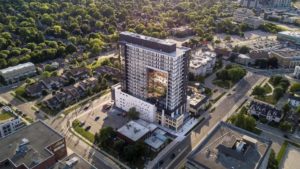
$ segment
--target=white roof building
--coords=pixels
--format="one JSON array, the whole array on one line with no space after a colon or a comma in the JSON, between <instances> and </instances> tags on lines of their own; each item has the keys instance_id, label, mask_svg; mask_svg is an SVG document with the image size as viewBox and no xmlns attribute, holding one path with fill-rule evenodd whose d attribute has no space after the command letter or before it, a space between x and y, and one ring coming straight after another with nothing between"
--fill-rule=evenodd
<instances>
[{"instance_id":1,"label":"white roof building","mask_svg":"<svg viewBox=\"0 0 300 169\"><path fill-rule=\"evenodd\" d=\"M127 137L129 139L134 142L135 142L141 139L150 132L150 130L142 125L134 121L130 121L125 125L118 129L117 132L123 136Z\"/></svg>"},{"instance_id":2,"label":"white roof building","mask_svg":"<svg viewBox=\"0 0 300 169\"><path fill-rule=\"evenodd\" d=\"M200 76L198 75L204 76L212 72L215 65L216 59L216 53L214 52L208 52L210 51L204 52L200 50L201 51L196 52L192 57L190 61L189 70L189 72L195 75L196 76Z\"/></svg>"}]
</instances>

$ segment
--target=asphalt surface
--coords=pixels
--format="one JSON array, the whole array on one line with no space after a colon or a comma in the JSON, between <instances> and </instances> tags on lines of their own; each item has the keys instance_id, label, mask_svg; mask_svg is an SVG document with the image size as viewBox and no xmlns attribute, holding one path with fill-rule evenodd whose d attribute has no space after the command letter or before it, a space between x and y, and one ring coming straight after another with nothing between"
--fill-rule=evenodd
<instances>
[{"instance_id":1,"label":"asphalt surface","mask_svg":"<svg viewBox=\"0 0 300 169\"><path fill-rule=\"evenodd\" d=\"M234 90L229 90L232 94L229 96L225 95L220 101L216 103L214 112L212 112L211 116L197 126L183 141L179 143L170 151L162 157L160 161L154 168L165 169L170 169L179 168L184 164L186 159L188 155L199 143L201 139L205 138L209 131L215 127L217 123L223 119L231 109L235 106L239 106L236 104L247 98L247 92L264 76L257 75L250 72L250 73L236 85ZM173 154L176 154L175 159Z\"/></svg>"}]
</instances>

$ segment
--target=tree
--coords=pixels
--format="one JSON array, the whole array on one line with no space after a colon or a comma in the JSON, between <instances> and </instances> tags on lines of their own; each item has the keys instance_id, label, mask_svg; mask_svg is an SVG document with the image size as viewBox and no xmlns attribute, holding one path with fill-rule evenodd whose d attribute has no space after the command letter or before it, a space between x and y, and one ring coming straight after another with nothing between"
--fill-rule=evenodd
<instances>
[{"instance_id":1,"label":"tree","mask_svg":"<svg viewBox=\"0 0 300 169\"><path fill-rule=\"evenodd\" d=\"M288 113L291 109L290 105L288 104L290 103L286 103L282 108L282 110L284 114Z\"/></svg>"},{"instance_id":2,"label":"tree","mask_svg":"<svg viewBox=\"0 0 300 169\"><path fill-rule=\"evenodd\" d=\"M246 46L242 46L239 50L239 53L244 54L246 54L250 52L250 48Z\"/></svg>"},{"instance_id":3,"label":"tree","mask_svg":"<svg viewBox=\"0 0 300 169\"><path fill-rule=\"evenodd\" d=\"M229 80L229 75L227 70L223 69L219 71L216 73L217 78L224 81L227 80Z\"/></svg>"},{"instance_id":4,"label":"tree","mask_svg":"<svg viewBox=\"0 0 300 169\"><path fill-rule=\"evenodd\" d=\"M246 75L246 71L243 69L239 67L236 67L228 70L228 75L230 79L234 82L236 82L242 78Z\"/></svg>"},{"instance_id":5,"label":"tree","mask_svg":"<svg viewBox=\"0 0 300 169\"><path fill-rule=\"evenodd\" d=\"M296 83L292 84L292 85L289 90L291 93L300 92L300 83Z\"/></svg>"},{"instance_id":6,"label":"tree","mask_svg":"<svg viewBox=\"0 0 300 169\"><path fill-rule=\"evenodd\" d=\"M128 113L128 117L133 120L135 120L139 118L139 112L135 110L137 109L134 107L133 107L129 109Z\"/></svg>"},{"instance_id":7,"label":"tree","mask_svg":"<svg viewBox=\"0 0 300 169\"><path fill-rule=\"evenodd\" d=\"M95 142L99 145L103 147L108 146L110 145L113 139L116 135L116 133L113 129L112 127L103 127L105 128L101 128L99 132L95 137Z\"/></svg>"},{"instance_id":8,"label":"tree","mask_svg":"<svg viewBox=\"0 0 300 169\"><path fill-rule=\"evenodd\" d=\"M277 161L275 153L273 149L271 149L271 151L269 159L267 168L270 169L278 169L278 161Z\"/></svg>"},{"instance_id":9,"label":"tree","mask_svg":"<svg viewBox=\"0 0 300 169\"><path fill-rule=\"evenodd\" d=\"M254 132L256 128L256 121L253 117L243 113L240 113L233 115L229 118L229 122L238 127L242 128L251 132Z\"/></svg>"},{"instance_id":10,"label":"tree","mask_svg":"<svg viewBox=\"0 0 300 169\"><path fill-rule=\"evenodd\" d=\"M289 122L285 121L284 121L280 123L279 126L279 127L282 131L286 131L287 132L291 131L292 127L292 126Z\"/></svg>"},{"instance_id":11,"label":"tree","mask_svg":"<svg viewBox=\"0 0 300 169\"><path fill-rule=\"evenodd\" d=\"M77 51L77 49L75 45L71 44L69 44L66 48L66 52L69 54L71 54Z\"/></svg>"},{"instance_id":12,"label":"tree","mask_svg":"<svg viewBox=\"0 0 300 169\"><path fill-rule=\"evenodd\" d=\"M273 95L276 100L279 100L284 94L284 89L281 87L276 87L273 92Z\"/></svg>"},{"instance_id":13,"label":"tree","mask_svg":"<svg viewBox=\"0 0 300 169\"><path fill-rule=\"evenodd\" d=\"M120 154L121 154L125 145L125 141L121 140L117 140L114 144L114 149Z\"/></svg>"},{"instance_id":14,"label":"tree","mask_svg":"<svg viewBox=\"0 0 300 169\"><path fill-rule=\"evenodd\" d=\"M260 96L261 97L265 97L266 93L265 89L263 87L257 86L253 89L252 95Z\"/></svg>"}]
</instances>

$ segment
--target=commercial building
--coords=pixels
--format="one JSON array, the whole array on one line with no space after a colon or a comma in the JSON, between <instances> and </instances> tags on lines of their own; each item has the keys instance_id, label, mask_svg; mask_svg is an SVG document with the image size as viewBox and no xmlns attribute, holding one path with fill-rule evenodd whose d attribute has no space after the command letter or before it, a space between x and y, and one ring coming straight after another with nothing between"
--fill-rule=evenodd
<instances>
[{"instance_id":1,"label":"commercial building","mask_svg":"<svg viewBox=\"0 0 300 169\"><path fill-rule=\"evenodd\" d=\"M208 51L204 52L200 50L193 54L192 55L189 66L189 72L193 74L195 76L205 76L208 74L212 73L216 62L216 54L217 53Z\"/></svg>"},{"instance_id":2,"label":"commercial building","mask_svg":"<svg viewBox=\"0 0 300 169\"><path fill-rule=\"evenodd\" d=\"M300 78L300 66L295 66L295 70L294 71L293 76L298 79Z\"/></svg>"},{"instance_id":3,"label":"commercial building","mask_svg":"<svg viewBox=\"0 0 300 169\"><path fill-rule=\"evenodd\" d=\"M176 130L182 126L184 114L187 112L186 106L187 100L186 92L187 86L187 80L189 60L189 53L190 49L185 47L176 47L176 44L168 41L145 36L129 32L121 32L120 37L119 46L120 50L122 73L122 79L121 88L122 92L126 93L127 97L131 97L131 102L137 102L137 100L145 105L143 109L147 110L150 105L155 105L156 109L156 122L166 127ZM117 95L113 97L116 106L124 110L128 109L118 102L123 99L117 99ZM150 110L151 117L153 117L153 109ZM152 118L144 120L152 120ZM134 105L135 103L130 104Z\"/></svg>"},{"instance_id":4,"label":"commercial building","mask_svg":"<svg viewBox=\"0 0 300 169\"><path fill-rule=\"evenodd\" d=\"M251 28L256 29L262 24L263 24L263 19L259 17L256 17L254 12L252 10L245 8L238 8L234 13L233 17L234 21L239 23L243 23L247 25Z\"/></svg>"},{"instance_id":5,"label":"commercial building","mask_svg":"<svg viewBox=\"0 0 300 169\"><path fill-rule=\"evenodd\" d=\"M44 169L53 167L57 161L63 159L67 155L67 151L66 147L65 138L42 121L37 121L30 125L22 128L17 131L5 137L0 139L0 145L1 149L0 154L0 168L9 169Z\"/></svg>"},{"instance_id":6,"label":"commercial building","mask_svg":"<svg viewBox=\"0 0 300 169\"><path fill-rule=\"evenodd\" d=\"M293 31L295 32L289 31L282 31L284 32L280 32L277 34L277 38L278 40L290 42L297 45L300 45L300 32L297 32Z\"/></svg>"},{"instance_id":7,"label":"commercial building","mask_svg":"<svg viewBox=\"0 0 300 169\"><path fill-rule=\"evenodd\" d=\"M36 73L36 69L34 64L30 62L26 63L25 63L10 67L3 69L0 70L0 75L2 79L1 79L4 83L9 84L11 84L27 78L30 77L34 76Z\"/></svg>"},{"instance_id":8,"label":"commercial building","mask_svg":"<svg viewBox=\"0 0 300 169\"><path fill-rule=\"evenodd\" d=\"M87 161L77 154L74 153L70 155L56 163L53 169L98 169L95 167Z\"/></svg>"},{"instance_id":9,"label":"commercial building","mask_svg":"<svg viewBox=\"0 0 300 169\"><path fill-rule=\"evenodd\" d=\"M254 9L263 8L287 8L291 6L291 0L240 0L240 3L242 7L251 8L256 8Z\"/></svg>"},{"instance_id":10,"label":"commercial building","mask_svg":"<svg viewBox=\"0 0 300 169\"><path fill-rule=\"evenodd\" d=\"M1 118L0 123L0 138L4 137L12 133L25 126L21 119L11 108L7 106L3 106L2 108L1 106L0 115Z\"/></svg>"},{"instance_id":11,"label":"commercial building","mask_svg":"<svg viewBox=\"0 0 300 169\"><path fill-rule=\"evenodd\" d=\"M150 129L134 121L131 121L129 122L117 130L117 133L118 137L124 140L129 143L134 143L138 141L142 141L149 137L150 135Z\"/></svg>"},{"instance_id":12,"label":"commercial building","mask_svg":"<svg viewBox=\"0 0 300 169\"><path fill-rule=\"evenodd\" d=\"M266 169L271 149L271 141L247 131L232 125L228 124L224 122L220 122L208 135L200 144L195 150L191 152L187 159L186 168L189 169L234 169Z\"/></svg>"},{"instance_id":13,"label":"commercial building","mask_svg":"<svg viewBox=\"0 0 300 169\"><path fill-rule=\"evenodd\" d=\"M277 58L278 62L278 63L281 67L288 68L295 68L295 67L300 65L300 51L296 49L288 48L284 48L276 50L270 52L270 57L274 57Z\"/></svg>"}]
</instances>

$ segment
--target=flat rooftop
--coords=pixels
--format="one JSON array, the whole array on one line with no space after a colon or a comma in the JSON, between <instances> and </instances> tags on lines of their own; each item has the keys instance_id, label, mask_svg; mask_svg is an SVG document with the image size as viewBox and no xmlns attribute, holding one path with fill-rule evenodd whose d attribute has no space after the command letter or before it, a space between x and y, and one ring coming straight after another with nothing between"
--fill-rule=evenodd
<instances>
[{"instance_id":1,"label":"flat rooftop","mask_svg":"<svg viewBox=\"0 0 300 169\"><path fill-rule=\"evenodd\" d=\"M26 62L28 63L19 64L15 66L13 66L3 69L0 70L0 73L3 74L10 72L12 72L16 70L22 69L28 67L34 67L34 64L30 62Z\"/></svg>"},{"instance_id":2,"label":"flat rooftop","mask_svg":"<svg viewBox=\"0 0 300 169\"><path fill-rule=\"evenodd\" d=\"M300 38L300 32L292 31L283 31L278 33L279 34L289 36L294 36L292 37Z\"/></svg>"},{"instance_id":3,"label":"flat rooftop","mask_svg":"<svg viewBox=\"0 0 300 169\"><path fill-rule=\"evenodd\" d=\"M150 131L149 129L134 121L131 121L129 122L117 130L118 132L124 136L125 136L133 141L137 141L138 140L148 133Z\"/></svg>"},{"instance_id":4,"label":"flat rooftop","mask_svg":"<svg viewBox=\"0 0 300 169\"><path fill-rule=\"evenodd\" d=\"M18 166L24 163L27 167L31 168L35 166L37 161L40 163L52 156L52 153L46 149L50 145L64 138L64 137L54 130L48 126L48 125L41 121L37 121L30 125L22 128L12 134L0 139L0 145L1 149L0 154L0 162L8 159L12 161L16 166ZM27 152L17 152L17 147L18 149L20 144L27 142Z\"/></svg>"},{"instance_id":5,"label":"flat rooftop","mask_svg":"<svg viewBox=\"0 0 300 169\"><path fill-rule=\"evenodd\" d=\"M191 96L188 97L190 106L194 107L192 108L197 108L201 105L208 100L208 97L202 94L198 93L195 94Z\"/></svg>"},{"instance_id":6,"label":"flat rooftop","mask_svg":"<svg viewBox=\"0 0 300 169\"><path fill-rule=\"evenodd\" d=\"M288 48L283 48L281 49L280 49L272 51L274 53L279 55L284 58L291 58L300 59L300 51L298 49Z\"/></svg>"},{"instance_id":7,"label":"flat rooftop","mask_svg":"<svg viewBox=\"0 0 300 169\"><path fill-rule=\"evenodd\" d=\"M176 43L170 41L147 36L130 32L121 32L120 34L120 38L119 42L122 43L127 43L137 45L146 49L151 49L157 52L161 52L169 55L173 55L176 56L182 53L190 50L190 48L182 47L176 47Z\"/></svg>"},{"instance_id":8,"label":"flat rooftop","mask_svg":"<svg viewBox=\"0 0 300 169\"><path fill-rule=\"evenodd\" d=\"M87 161L77 154L73 153L57 163L56 164L53 169L98 169L95 167Z\"/></svg>"},{"instance_id":9,"label":"flat rooftop","mask_svg":"<svg viewBox=\"0 0 300 169\"><path fill-rule=\"evenodd\" d=\"M188 156L188 160L193 163L204 168L211 169L256 169L260 168L260 166L272 144L270 140L265 139L247 131L221 121L217 126L193 152Z\"/></svg>"}]
</instances>

